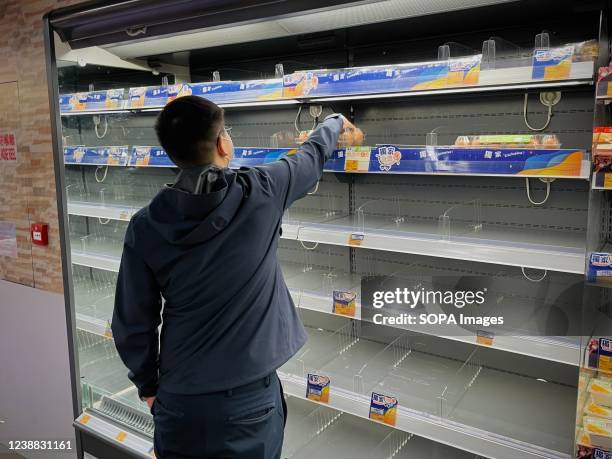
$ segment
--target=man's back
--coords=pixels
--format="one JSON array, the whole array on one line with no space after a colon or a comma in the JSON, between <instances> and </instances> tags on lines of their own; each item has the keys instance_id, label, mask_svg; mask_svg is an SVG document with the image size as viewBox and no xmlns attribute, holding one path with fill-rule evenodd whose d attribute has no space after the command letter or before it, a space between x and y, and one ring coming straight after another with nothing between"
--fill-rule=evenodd
<instances>
[{"instance_id":1,"label":"man's back","mask_svg":"<svg viewBox=\"0 0 612 459\"><path fill-rule=\"evenodd\" d=\"M286 412L281 383L275 371L305 344L306 335L282 276L276 255L282 216L286 208L314 188L346 122L340 115L333 115L316 128L297 153L269 164L235 172L227 168L233 155L233 143L225 125L222 109L211 102L197 97L186 96L169 103L159 115L156 130L161 144L181 170L176 183L162 189L149 205L134 216L127 229L116 291L112 330L118 353L129 370L128 376L137 387L139 396L149 404L155 422L154 445L157 457L174 458L230 457L237 459L280 458ZM164 300L161 342L157 332L162 316L162 296Z\"/></svg>"},{"instance_id":2,"label":"man's back","mask_svg":"<svg viewBox=\"0 0 612 459\"><path fill-rule=\"evenodd\" d=\"M139 396L153 396L158 386L175 393L204 393L228 388L251 381L280 367L305 343L306 336L281 273L276 256L283 212L293 202L312 190L322 173L323 165L335 146L344 120L336 116L327 120L314 131L298 153L266 165L238 171L216 168L205 191L194 193L172 186L165 186L149 205L134 216L127 230L118 281L112 325L113 334L119 354L130 371L129 376L139 389ZM158 356L157 341L161 296L165 299L161 343Z\"/></svg>"},{"instance_id":3,"label":"man's back","mask_svg":"<svg viewBox=\"0 0 612 459\"><path fill-rule=\"evenodd\" d=\"M225 169L214 184L214 193L196 195L170 188L160 191L151 204L136 214L129 227L125 243L148 267L165 301L160 351L160 383L167 391L181 393L197 393L210 392L247 383L264 376L282 365L304 344L306 337L278 265L276 254L282 214L282 204L275 196L267 174L256 168L237 172Z\"/></svg>"}]
</instances>

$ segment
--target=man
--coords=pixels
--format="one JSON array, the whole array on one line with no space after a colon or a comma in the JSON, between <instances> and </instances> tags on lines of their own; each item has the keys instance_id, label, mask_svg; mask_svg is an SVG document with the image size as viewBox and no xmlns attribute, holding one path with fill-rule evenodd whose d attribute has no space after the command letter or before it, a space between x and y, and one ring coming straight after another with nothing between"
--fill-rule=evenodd
<instances>
[{"instance_id":1,"label":"man","mask_svg":"<svg viewBox=\"0 0 612 459\"><path fill-rule=\"evenodd\" d=\"M306 341L306 335L282 276L276 254L283 211L314 188L322 173L324 163L335 147L341 130L353 126L341 115L331 115L316 128L297 153L270 164L235 171L228 168L233 155L233 143L225 127L223 110L206 99L186 95L170 102L159 115L155 128L161 145L180 170L176 183L164 187L147 206L134 215L127 229L117 285L112 330L119 355L129 370L128 376L138 389L139 396L148 403L155 422L154 449L159 458L279 458L281 453L286 407L276 370L300 349ZM157 334L163 297L165 301L160 343Z\"/></svg>"}]
</instances>

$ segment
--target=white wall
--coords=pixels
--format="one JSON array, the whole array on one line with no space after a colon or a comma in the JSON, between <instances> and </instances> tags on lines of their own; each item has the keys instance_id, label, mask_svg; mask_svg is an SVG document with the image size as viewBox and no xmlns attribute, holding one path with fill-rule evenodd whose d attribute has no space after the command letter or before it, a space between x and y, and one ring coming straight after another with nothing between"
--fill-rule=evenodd
<instances>
[{"instance_id":1,"label":"white wall","mask_svg":"<svg viewBox=\"0 0 612 459\"><path fill-rule=\"evenodd\" d=\"M77 456L75 451L69 364L64 299L63 295L52 293L5 281L0 280L0 421L0 443L7 445L10 440L70 440L74 448L71 454L52 454L48 451L37 454L33 452L19 452L24 456L34 458L72 458Z\"/></svg>"}]
</instances>

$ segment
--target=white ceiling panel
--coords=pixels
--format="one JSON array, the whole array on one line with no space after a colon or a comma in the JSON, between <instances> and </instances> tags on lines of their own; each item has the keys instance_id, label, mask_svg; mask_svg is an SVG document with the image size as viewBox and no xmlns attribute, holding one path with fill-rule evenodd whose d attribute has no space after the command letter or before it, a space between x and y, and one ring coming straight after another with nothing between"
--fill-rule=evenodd
<instances>
[{"instance_id":1,"label":"white ceiling panel","mask_svg":"<svg viewBox=\"0 0 612 459\"><path fill-rule=\"evenodd\" d=\"M231 25L219 28L188 33L129 42L105 47L109 51L122 58L131 58L225 45L286 36L330 30L346 27L426 15L447 11L511 2L517 0L383 0L379 1L358 2L356 5L340 7L336 9L310 13L292 17L277 17L263 22Z\"/></svg>"},{"instance_id":2,"label":"white ceiling panel","mask_svg":"<svg viewBox=\"0 0 612 459\"><path fill-rule=\"evenodd\" d=\"M377 2L369 2L365 4L339 9L334 11L313 13L302 16L281 19L277 21L292 34L299 34L350 26L354 26L405 18L421 16L449 11L509 2L514 0L388 0Z\"/></svg>"}]
</instances>

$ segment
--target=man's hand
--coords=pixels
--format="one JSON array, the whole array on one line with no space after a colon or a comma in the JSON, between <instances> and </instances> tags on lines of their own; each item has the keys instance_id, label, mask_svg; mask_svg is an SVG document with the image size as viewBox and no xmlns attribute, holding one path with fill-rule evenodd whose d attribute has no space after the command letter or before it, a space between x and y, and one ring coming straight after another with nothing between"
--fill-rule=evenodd
<instances>
[{"instance_id":1,"label":"man's hand","mask_svg":"<svg viewBox=\"0 0 612 459\"><path fill-rule=\"evenodd\" d=\"M338 147L343 148L345 147L358 146L362 145L364 140L364 135L362 131L358 128L344 116L340 115L343 122L343 128L340 134L338 141Z\"/></svg>"},{"instance_id":2,"label":"man's hand","mask_svg":"<svg viewBox=\"0 0 612 459\"><path fill-rule=\"evenodd\" d=\"M149 408L150 410L156 398L157 397L153 396L151 397L143 397L144 401L145 401Z\"/></svg>"},{"instance_id":3,"label":"man's hand","mask_svg":"<svg viewBox=\"0 0 612 459\"><path fill-rule=\"evenodd\" d=\"M343 121L343 130L351 129L355 129L355 128L354 124L349 121L344 115L341 115L341 117Z\"/></svg>"}]
</instances>

